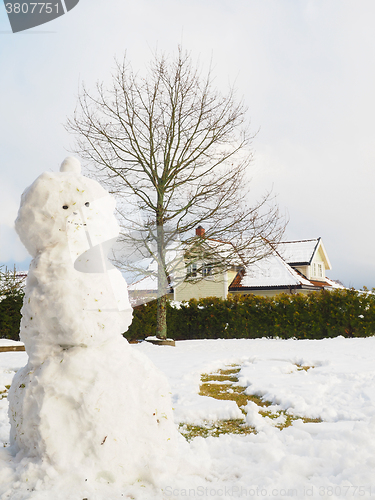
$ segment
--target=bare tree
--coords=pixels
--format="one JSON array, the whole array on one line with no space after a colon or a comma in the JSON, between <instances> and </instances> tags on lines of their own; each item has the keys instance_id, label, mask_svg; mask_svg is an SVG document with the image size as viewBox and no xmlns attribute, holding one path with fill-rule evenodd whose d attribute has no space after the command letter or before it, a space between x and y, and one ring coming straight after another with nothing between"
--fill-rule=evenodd
<instances>
[{"instance_id":1,"label":"bare tree","mask_svg":"<svg viewBox=\"0 0 375 500\"><path fill-rule=\"evenodd\" d=\"M204 76L193 66L190 56L179 49L176 58L155 55L145 77L136 74L126 60L117 64L110 89L99 83L94 94L83 87L74 117L68 121L67 128L77 135L77 146L75 152L88 161L92 174L120 199L118 210L122 227L122 244L128 248L127 265L137 267L133 262L151 256L157 263L156 272L158 283L158 310L157 337L166 338L166 289L177 273L175 267L180 266L179 260L168 258L168 249L179 240L185 249L190 249L190 258L198 258L204 251L204 258L210 262L213 270L233 266L234 261L243 266L267 255L272 247L264 242L277 243L282 235L285 225L269 192L260 201L251 200L247 177L247 172L252 156L249 148L251 141L246 118L247 110L242 101L237 101L232 88L225 96L213 88L213 79L210 71ZM207 228L203 239L191 235L192 229L202 224ZM214 246L206 243L215 240Z\"/></svg>"}]
</instances>

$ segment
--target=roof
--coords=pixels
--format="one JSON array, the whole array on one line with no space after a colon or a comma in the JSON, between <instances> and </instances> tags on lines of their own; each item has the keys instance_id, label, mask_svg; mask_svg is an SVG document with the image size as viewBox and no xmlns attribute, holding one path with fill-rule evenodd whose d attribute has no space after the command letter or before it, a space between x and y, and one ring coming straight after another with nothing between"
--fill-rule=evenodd
<instances>
[{"instance_id":1,"label":"roof","mask_svg":"<svg viewBox=\"0 0 375 500\"><path fill-rule=\"evenodd\" d=\"M341 282L337 280L333 280L327 277L325 277L326 285L325 283L325 288L331 287L334 288L344 289L346 288Z\"/></svg>"},{"instance_id":2,"label":"roof","mask_svg":"<svg viewBox=\"0 0 375 500\"><path fill-rule=\"evenodd\" d=\"M205 259L212 260L213 262L218 261L224 261L229 262L234 265L242 265L243 262L235 247L232 242L228 242L217 239L208 238L204 237L203 239L192 241L192 243L186 245L187 250L192 252L193 255L197 249L197 256L203 254ZM198 247L195 247L195 241L199 241Z\"/></svg>"},{"instance_id":3,"label":"roof","mask_svg":"<svg viewBox=\"0 0 375 500\"><path fill-rule=\"evenodd\" d=\"M323 259L326 269L331 268L327 255L320 237L314 239L282 242L277 245L277 250L272 250L272 254L257 261L239 271L229 287L229 291L236 291L270 289L294 289L317 290L324 288L335 288L343 286L327 278L323 281L307 279L298 269L299 266L310 265L314 258ZM157 291L157 278L156 274L157 264L154 259L143 259L142 266L146 271L129 285L129 291ZM227 259L233 256L233 244L226 242L205 238L204 242L213 252ZM175 288L179 281L184 279L185 274L178 276L172 271L170 275L171 281L169 286ZM178 252L171 248L174 259L178 256Z\"/></svg>"},{"instance_id":4,"label":"roof","mask_svg":"<svg viewBox=\"0 0 375 500\"><path fill-rule=\"evenodd\" d=\"M238 288L256 289L263 288L285 288L294 287L315 289L314 285L308 280L286 263L276 251L274 254L268 257L262 259L246 267L245 272L237 275L230 287L231 290Z\"/></svg>"},{"instance_id":5,"label":"roof","mask_svg":"<svg viewBox=\"0 0 375 500\"><path fill-rule=\"evenodd\" d=\"M144 291L146 290L152 292L150 291L155 291L155 293L158 289L158 285L156 276L145 276L138 281L134 283L128 285L128 290L131 291L140 291L140 290Z\"/></svg>"},{"instance_id":6,"label":"roof","mask_svg":"<svg viewBox=\"0 0 375 500\"><path fill-rule=\"evenodd\" d=\"M159 289L157 284L158 266L157 257L148 257L137 261L129 263L125 266L123 271L128 284L128 290L146 290L151 291ZM185 274L185 267L183 259L183 255L180 241L176 241L167 246L165 255L166 263L169 266L170 276L174 281L178 280L181 273Z\"/></svg>"},{"instance_id":7,"label":"roof","mask_svg":"<svg viewBox=\"0 0 375 500\"><path fill-rule=\"evenodd\" d=\"M277 251L288 264L292 266L297 266L310 265L315 255L320 251L326 269L331 269L331 265L327 254L321 239L320 237L314 239L280 242L277 246Z\"/></svg>"},{"instance_id":8,"label":"roof","mask_svg":"<svg viewBox=\"0 0 375 500\"><path fill-rule=\"evenodd\" d=\"M277 246L277 251L289 265L307 265L311 264L312 259L319 244L320 238L315 239L303 240L296 241L280 242Z\"/></svg>"}]
</instances>

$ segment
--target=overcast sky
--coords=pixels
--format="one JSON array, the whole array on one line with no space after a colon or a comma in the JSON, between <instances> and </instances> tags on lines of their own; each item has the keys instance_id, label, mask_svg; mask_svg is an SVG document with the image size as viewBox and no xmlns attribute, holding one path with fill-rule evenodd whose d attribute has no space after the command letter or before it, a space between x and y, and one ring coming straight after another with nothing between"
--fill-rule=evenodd
<instances>
[{"instance_id":1,"label":"overcast sky","mask_svg":"<svg viewBox=\"0 0 375 500\"><path fill-rule=\"evenodd\" d=\"M180 43L205 69L211 61L216 84L224 93L229 84L234 84L247 104L253 132L258 132L253 142L254 156L252 176L255 196L272 187L281 208L289 217L286 239L306 239L321 236L332 265L331 278L340 280L347 286L375 288L374 233L375 141L375 2L370 0L139 0L80 0L79 4L67 14L45 25L17 34L11 32L4 5L0 5L0 263L27 269L27 252L18 240L13 227L22 191L43 171L58 169L73 143L73 139L62 126L75 109L80 82L93 86L97 80L109 81L114 65L114 56L122 57L125 51L134 68L143 69L156 49L174 54Z\"/></svg>"}]
</instances>

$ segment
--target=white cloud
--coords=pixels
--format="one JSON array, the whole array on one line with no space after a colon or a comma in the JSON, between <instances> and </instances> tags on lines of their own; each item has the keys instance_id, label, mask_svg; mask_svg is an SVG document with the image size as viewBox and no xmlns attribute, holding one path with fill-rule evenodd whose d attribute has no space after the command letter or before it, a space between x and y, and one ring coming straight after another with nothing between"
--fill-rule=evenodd
<instances>
[{"instance_id":1,"label":"white cloud","mask_svg":"<svg viewBox=\"0 0 375 500\"><path fill-rule=\"evenodd\" d=\"M136 68L143 68L156 48L173 52L181 42L206 68L212 57L217 86L225 90L228 83L234 83L248 104L254 132L261 127L254 141L255 157L253 176L254 191L260 193L273 184L282 208L288 210L290 217L289 234L300 238L322 236L338 278L356 285L375 286L375 271L372 265L372 249L374 245L372 205L375 165L375 95L375 32L373 28L375 4L369 0L354 3L350 0L306 0L302 2L291 0L206 0L139 0L135 2L89 0L78 4L69 14L56 20L45 28L56 33L36 34L2 35L0 95L2 111L0 133L2 137L0 222L10 229L20 194L43 170L56 170L73 140L61 126L74 109L79 82L84 81L91 87L99 80L110 78L114 55L121 57L125 50ZM17 252L13 237L7 228L2 233L1 247L5 238L10 238L7 246ZM5 9L0 10L0 24L4 26Z\"/></svg>"}]
</instances>

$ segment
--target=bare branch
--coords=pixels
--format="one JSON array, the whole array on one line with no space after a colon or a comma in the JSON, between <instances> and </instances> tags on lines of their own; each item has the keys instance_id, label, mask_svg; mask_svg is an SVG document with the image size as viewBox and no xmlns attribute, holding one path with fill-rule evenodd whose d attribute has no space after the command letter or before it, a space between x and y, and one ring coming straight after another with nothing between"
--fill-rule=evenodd
<instances>
[{"instance_id":1,"label":"bare branch","mask_svg":"<svg viewBox=\"0 0 375 500\"><path fill-rule=\"evenodd\" d=\"M178 240L183 245L185 254L209 258L217 270L233 267L234 263L242 266L268 255L271 246L279 241L285 228L285 221L280 215L273 196L268 192L258 201L252 199L247 179L252 156L250 148L252 140L246 118L247 108L241 100L237 101L234 88L224 95L213 88L211 70L204 76L192 64L190 56L179 48L177 57L173 59L156 55L145 77L135 74L126 59L117 63L110 89L99 83L93 95L83 86L75 115L67 122L67 129L77 135L76 153L87 160L91 174L104 184L119 200L118 213L123 229L121 240L124 252L122 264L136 272L136 260L153 259L158 264L155 269L137 269L145 276L155 276L159 282L159 294L164 293L163 287L172 283L171 276L176 274L181 263L168 257ZM203 223L206 229L205 238L195 238L194 229Z\"/></svg>"}]
</instances>

